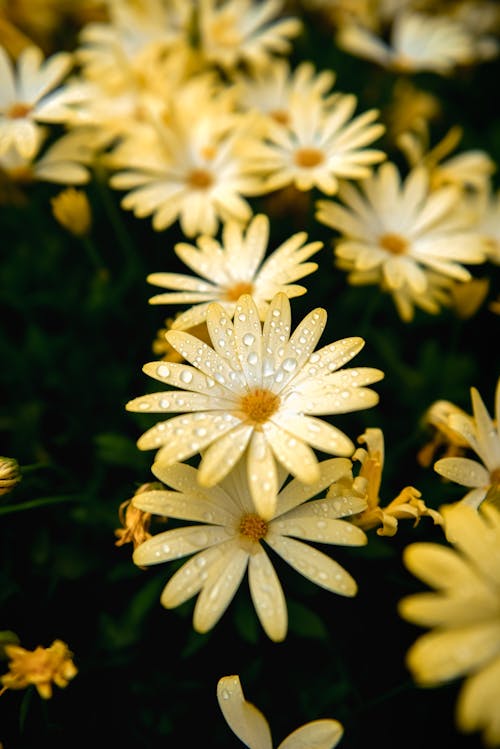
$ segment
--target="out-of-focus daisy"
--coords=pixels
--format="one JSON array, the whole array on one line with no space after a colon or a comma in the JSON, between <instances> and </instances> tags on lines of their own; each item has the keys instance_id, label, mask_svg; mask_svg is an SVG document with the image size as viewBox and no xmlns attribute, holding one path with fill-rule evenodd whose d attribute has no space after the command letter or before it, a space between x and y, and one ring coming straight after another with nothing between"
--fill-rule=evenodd
<instances>
[{"instance_id":1,"label":"out-of-focus daisy","mask_svg":"<svg viewBox=\"0 0 500 749\"><path fill-rule=\"evenodd\" d=\"M258 112L262 117L263 134L267 132L267 123L270 118L286 126L290 121L290 108L294 100L298 98L304 103L309 97L331 102L338 94L330 92L337 75L331 70L317 71L311 61L301 61L293 71L287 59L276 59L271 65L248 72L235 72L232 77L236 88L236 105L244 111Z\"/></svg>"},{"instance_id":2,"label":"out-of-focus daisy","mask_svg":"<svg viewBox=\"0 0 500 749\"><path fill-rule=\"evenodd\" d=\"M464 677L456 706L457 727L464 732L481 731L486 746L500 746L500 714L498 710L500 675L500 516L498 509L490 505L481 507L479 513L467 506L441 507L448 537L452 539L453 548L431 543L414 543L405 549L403 559L410 572L436 590L411 595L401 600L399 606L400 615L411 622L432 629L418 638L408 651L406 661L414 680L420 687L434 687Z\"/></svg>"},{"instance_id":3,"label":"out-of-focus daisy","mask_svg":"<svg viewBox=\"0 0 500 749\"><path fill-rule=\"evenodd\" d=\"M319 466L312 447L333 455L350 456L354 448L352 441L336 427L317 416L345 413L373 406L378 402L378 394L364 386L380 380L384 374L375 368L339 369L361 350L365 341L358 337L346 338L313 351L326 325L326 310L317 307L306 316L291 335L291 312L289 298L280 291L272 300L262 328L257 307L251 295L245 294L238 300L233 323L221 305L212 302L207 311L207 325L213 348L187 333L177 330L168 331L167 339L190 365L159 362L144 365L145 373L165 384L183 389L158 392L135 398L127 404L128 411L182 414L158 423L143 434L138 441L139 449L156 449L158 464L166 466L204 451L198 476L202 485L213 486L224 477L245 452L250 488L259 512L268 518L273 515L278 483L277 462L306 484L319 478Z\"/></svg>"},{"instance_id":4,"label":"out-of-focus daisy","mask_svg":"<svg viewBox=\"0 0 500 749\"><path fill-rule=\"evenodd\" d=\"M32 45L22 51L14 66L5 50L0 46L0 157L12 147L25 159L32 158L36 151L39 137L39 123L49 123L66 122L71 104L75 103L74 89L64 86L57 88L70 71L73 64L73 56L67 52L58 52L45 59L42 50ZM78 90L75 99L80 99Z\"/></svg>"},{"instance_id":5,"label":"out-of-focus daisy","mask_svg":"<svg viewBox=\"0 0 500 749\"><path fill-rule=\"evenodd\" d=\"M477 230L484 235L487 260L496 265L500 265L500 190L494 191L485 191L473 200L473 210L477 211L478 218L477 225Z\"/></svg>"},{"instance_id":6,"label":"out-of-focus daisy","mask_svg":"<svg viewBox=\"0 0 500 749\"><path fill-rule=\"evenodd\" d=\"M400 72L411 73L422 71L431 71L443 75L451 74L460 65L469 65L481 59L482 52L474 37L462 23L447 16L416 12L410 9L403 9L393 20L390 31L390 39L388 43L374 32L356 23L342 25L336 35L336 42L341 48L350 53L376 62L383 67Z\"/></svg>"},{"instance_id":7,"label":"out-of-focus daisy","mask_svg":"<svg viewBox=\"0 0 500 749\"><path fill-rule=\"evenodd\" d=\"M258 308L260 318L264 320L272 298L281 291L291 298L305 293L307 288L291 283L317 269L317 264L305 261L322 247L322 242L305 243L308 235L304 232L297 233L284 242L264 260L269 238L269 219L265 214L259 214L252 219L245 232L238 222L228 222L223 226L222 243L211 237L204 236L197 238L197 247L186 243L178 243L174 249L181 260L202 278L173 273L152 273L146 279L151 283L174 291L156 295L149 300L151 304L195 304L190 309L176 317L172 324L173 329L187 330L205 321L208 306L211 301L218 301L231 318L234 314L237 301L243 293L251 294Z\"/></svg>"},{"instance_id":8,"label":"out-of-focus daisy","mask_svg":"<svg viewBox=\"0 0 500 749\"><path fill-rule=\"evenodd\" d=\"M152 565L195 554L174 573L161 594L161 604L167 608L174 608L199 593L192 618L194 630L203 633L211 629L225 612L239 587L247 569L251 596L257 614L265 632L273 641L281 641L286 637L288 621L285 595L265 548L265 544L306 578L326 589L344 596L354 596L357 590L356 582L347 571L331 558L303 541L354 546L366 544L366 537L362 530L338 518L347 517L364 508L364 500L353 497L310 500L349 470L350 464L346 458L335 458L319 463L317 480L307 486L294 479L283 487L275 500L276 510L269 516L263 516L255 509L248 485L244 466L240 463L217 485L210 488L201 488L197 469L185 464L163 465L157 462L152 466L153 474L171 489L143 493L134 497L133 505L144 512L190 521L194 524L161 532L138 546L133 555L134 562L141 566ZM285 480L287 473L280 470L280 484Z\"/></svg>"},{"instance_id":9,"label":"out-of-focus daisy","mask_svg":"<svg viewBox=\"0 0 500 749\"><path fill-rule=\"evenodd\" d=\"M249 120L235 116L227 106L227 97L210 101L205 95L201 100L193 100L173 109L167 123L157 121L156 128L130 135L126 141L113 155L112 162L119 170L110 177L110 184L115 188L129 191L121 201L122 207L133 211L138 218L153 215L152 224L156 231L164 230L178 219L183 233L190 238L198 234L216 234L220 221L235 220L245 224L253 213L245 197L256 193L260 181L250 174L251 155L244 146L248 134Z\"/></svg>"},{"instance_id":10,"label":"out-of-focus daisy","mask_svg":"<svg viewBox=\"0 0 500 749\"><path fill-rule=\"evenodd\" d=\"M79 185L87 183L90 179L91 174L90 169L94 159L94 151L90 135L86 130L69 131L44 149L45 142L48 134L45 129L39 129L36 134L36 145L34 155L30 158L22 157L13 145L0 156L0 180L22 185L28 185L34 182L43 181L69 185Z\"/></svg>"},{"instance_id":11,"label":"out-of-focus daisy","mask_svg":"<svg viewBox=\"0 0 500 749\"><path fill-rule=\"evenodd\" d=\"M446 457L439 460L434 464L434 469L442 476L469 489L460 502L477 509L483 501L493 502L500 507L500 377L497 382L495 394L495 421L491 418L477 389L471 387L472 415L452 411L446 421L449 428L460 435L479 460L466 457Z\"/></svg>"},{"instance_id":12,"label":"out-of-focus daisy","mask_svg":"<svg viewBox=\"0 0 500 749\"><path fill-rule=\"evenodd\" d=\"M405 487L394 500L384 507L381 506L380 491L384 461L384 438L382 430L378 428L369 428L358 438L358 442L365 444L367 448L359 447L352 456L352 461L359 461L360 466L357 474L344 477L330 487L326 498L331 498L354 495L366 501L367 506L361 513L353 516L352 523L366 531L377 527L377 534L383 536L393 536L397 533L399 519L413 519L415 526L423 516L430 516L436 524L443 524L439 512L427 507L418 490L411 486Z\"/></svg>"},{"instance_id":13,"label":"out-of-focus daisy","mask_svg":"<svg viewBox=\"0 0 500 749\"><path fill-rule=\"evenodd\" d=\"M332 195L338 190L338 178L363 179L371 174L371 166L385 159L387 155L382 151L366 147L382 135L385 129L381 123L374 123L379 113L376 109L369 110L353 118L358 99L353 94L342 94L331 105L316 97L297 97L290 101L288 124L284 124L274 120L270 121L264 140L256 141L254 145L249 147L254 173L261 177L263 181L260 192L265 193L291 185L301 190L309 191L315 188L328 195Z\"/></svg>"},{"instance_id":14,"label":"out-of-focus daisy","mask_svg":"<svg viewBox=\"0 0 500 749\"><path fill-rule=\"evenodd\" d=\"M435 119L441 114L442 107L440 101L434 94L416 87L411 81L402 76L396 80L393 87L391 99L385 110L385 120L388 126L388 136L398 143L398 138L404 133L428 134L428 122Z\"/></svg>"},{"instance_id":15,"label":"out-of-focus daisy","mask_svg":"<svg viewBox=\"0 0 500 749\"><path fill-rule=\"evenodd\" d=\"M32 652L16 644L6 644L4 648L9 660L9 671L0 677L0 682L3 686L2 692L8 689L24 689L31 685L35 686L40 696L45 699L50 699L52 695L52 683L64 689L77 673L77 669L72 660L73 655L66 644L60 640L55 640L50 647L46 648L39 646Z\"/></svg>"},{"instance_id":16,"label":"out-of-focus daisy","mask_svg":"<svg viewBox=\"0 0 500 749\"><path fill-rule=\"evenodd\" d=\"M400 134L397 140L397 144L404 154L411 168L422 165L429 171L431 188L435 189L445 185L455 185L465 191L481 194L489 192L491 177L496 170L496 165L492 158L482 149L472 149L449 156L457 147L463 135L463 129L458 126L451 127L442 139L434 147L430 148L430 135L428 125L417 130L408 131Z\"/></svg>"},{"instance_id":17,"label":"out-of-focus daisy","mask_svg":"<svg viewBox=\"0 0 500 749\"><path fill-rule=\"evenodd\" d=\"M236 736L250 749L272 749L273 745L269 725L264 715L251 703L245 700L238 674L220 678L217 685L217 697L220 708L227 723ZM333 749L340 740L343 734L343 727L338 721L331 719L320 719L305 724L291 733L279 744L278 749Z\"/></svg>"},{"instance_id":18,"label":"out-of-focus daisy","mask_svg":"<svg viewBox=\"0 0 500 749\"><path fill-rule=\"evenodd\" d=\"M447 280L468 281L471 277L470 271L461 263L476 264L486 261L481 236L472 229L470 214L462 209L460 190L450 186L430 191L428 171L422 167L415 168L402 180L396 165L386 161L373 175L356 186L343 182L337 195L343 204L325 200L317 201L317 217L319 221L337 230L342 235L335 242L334 254L343 269L357 274L353 281L363 283L363 274L367 274L367 281L378 280L393 294L406 293L406 298L401 300L401 309L412 314L413 300L404 287L415 297L426 297L430 286L429 271Z\"/></svg>"},{"instance_id":19,"label":"out-of-focus daisy","mask_svg":"<svg viewBox=\"0 0 500 749\"><path fill-rule=\"evenodd\" d=\"M197 7L197 28L201 53L205 60L224 69L232 69L243 63L253 67L259 67L270 63L276 55L285 55L291 52L291 39L299 35L302 30L302 23L298 17L282 17L283 0L266 0L256 3L251 0L199 0Z\"/></svg>"},{"instance_id":20,"label":"out-of-focus daisy","mask_svg":"<svg viewBox=\"0 0 500 749\"><path fill-rule=\"evenodd\" d=\"M0 496L1 496L10 492L18 485L22 478L20 467L16 459L8 457L0 456Z\"/></svg>"}]
</instances>

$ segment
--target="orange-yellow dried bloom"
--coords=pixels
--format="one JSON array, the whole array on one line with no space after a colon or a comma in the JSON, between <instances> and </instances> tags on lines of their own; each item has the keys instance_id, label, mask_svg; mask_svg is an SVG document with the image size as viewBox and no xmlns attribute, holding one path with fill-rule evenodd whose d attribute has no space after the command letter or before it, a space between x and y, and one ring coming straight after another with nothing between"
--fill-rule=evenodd
<instances>
[{"instance_id":1,"label":"orange-yellow dried bloom","mask_svg":"<svg viewBox=\"0 0 500 749\"><path fill-rule=\"evenodd\" d=\"M66 229L73 234L80 237L88 234L91 224L91 208L86 193L72 187L68 187L60 192L58 195L51 199L52 212L57 221Z\"/></svg>"},{"instance_id":2,"label":"orange-yellow dried bloom","mask_svg":"<svg viewBox=\"0 0 500 749\"><path fill-rule=\"evenodd\" d=\"M132 543L134 549L139 545L151 537L149 530L151 519L151 513L142 511L133 505L133 497L121 503L118 512L119 517L122 527L115 530L115 536L117 537L116 546L121 546L127 543ZM135 492L134 497L144 492L164 488L159 482L149 482L141 485Z\"/></svg>"},{"instance_id":3,"label":"orange-yellow dried bloom","mask_svg":"<svg viewBox=\"0 0 500 749\"><path fill-rule=\"evenodd\" d=\"M62 688L67 686L70 680L74 678L78 671L72 660L73 655L69 650L67 645L62 640L55 640L49 648L38 647L30 651L16 644L7 644L4 649L10 660L8 672L0 677L0 681L3 685L3 691L10 689L23 689L33 684L42 698L49 699L52 695L52 683Z\"/></svg>"},{"instance_id":4,"label":"orange-yellow dried bloom","mask_svg":"<svg viewBox=\"0 0 500 749\"><path fill-rule=\"evenodd\" d=\"M433 432L431 439L418 451L417 460L421 466L427 468L432 464L438 451L444 451L442 457L458 457L464 455L468 444L462 436L450 427L449 418L451 414L459 414L466 416L464 411L447 400L438 400L429 407L423 416L423 424L430 427Z\"/></svg>"},{"instance_id":5,"label":"orange-yellow dried bloom","mask_svg":"<svg viewBox=\"0 0 500 749\"><path fill-rule=\"evenodd\" d=\"M328 497L344 492L349 493L353 492L367 501L367 508L362 512L352 517L352 522L365 531L377 527L377 535L392 536L398 531L398 519L413 519L416 526L422 516L430 516L436 524L442 525L442 519L440 513L427 507L421 497L421 492L411 486L405 487L386 507L380 507L380 498L379 493L384 462L384 442L382 430L375 428L369 428L358 438L358 442L366 444L367 448L358 448L353 455L352 459L361 462L358 476L351 481L350 485L338 483L332 486L329 491Z\"/></svg>"}]
</instances>

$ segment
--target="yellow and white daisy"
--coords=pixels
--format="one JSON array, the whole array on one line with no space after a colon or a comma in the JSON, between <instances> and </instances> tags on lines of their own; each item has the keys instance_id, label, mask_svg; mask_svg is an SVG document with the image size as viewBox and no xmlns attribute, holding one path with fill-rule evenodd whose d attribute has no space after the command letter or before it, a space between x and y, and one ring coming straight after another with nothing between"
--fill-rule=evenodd
<instances>
[{"instance_id":1,"label":"yellow and white daisy","mask_svg":"<svg viewBox=\"0 0 500 749\"><path fill-rule=\"evenodd\" d=\"M304 232L297 233L284 242L264 260L269 238L269 218L264 214L258 214L250 221L245 232L239 222L228 222L223 226L222 243L211 237L202 236L197 239L197 247L186 243L178 243L174 249L179 258L202 278L176 273L152 273L147 278L149 283L175 291L155 295L149 300L151 304L176 304L194 303L191 308L177 316L171 327L175 329L186 330L205 321L209 302L218 301L229 316L233 317L239 297L244 293L251 294L258 308L260 319L264 320L271 300L280 290L290 298L304 294L307 288L291 283L317 269L317 264L305 261L322 247L322 242L305 243L308 235Z\"/></svg>"},{"instance_id":2,"label":"yellow and white daisy","mask_svg":"<svg viewBox=\"0 0 500 749\"><path fill-rule=\"evenodd\" d=\"M231 675L220 678L217 685L217 697L220 708L226 721L231 729L249 749L273 749L272 738L268 722L264 715L251 703L246 700L243 693L240 680L238 675ZM333 749L343 736L343 727L337 720L329 719L320 719L308 723L295 730L280 743L277 749Z\"/></svg>"},{"instance_id":3,"label":"yellow and white daisy","mask_svg":"<svg viewBox=\"0 0 500 749\"><path fill-rule=\"evenodd\" d=\"M153 465L153 474L172 489L140 493L133 498L133 506L144 512L189 521L193 524L158 533L134 549L133 560L138 566L148 566L194 555L174 573L161 594L161 604L167 608L174 608L199 593L193 615L193 628L200 633L207 632L217 623L229 605L240 585L247 569L251 596L257 615L267 635L274 641L282 641L287 635L288 619L285 595L265 547L269 547L302 575L321 587L344 596L354 596L357 590L356 583L349 573L329 556L304 542L358 546L366 544L366 536L362 530L338 518L347 517L365 507L364 500L347 497L340 499L312 499L349 470L350 462L344 458L335 458L319 463L318 479L308 486L294 479L282 487L275 501L276 511L270 516L264 517L254 508L244 467L240 462L217 486L201 488L197 469L183 463L166 466L158 462ZM280 471L280 484L285 481L286 472Z\"/></svg>"},{"instance_id":4,"label":"yellow and white daisy","mask_svg":"<svg viewBox=\"0 0 500 749\"><path fill-rule=\"evenodd\" d=\"M291 40L302 32L302 23L299 18L281 15L284 5L283 0L266 0L256 3L251 0L199 0L196 11L200 50L203 57L208 63L219 66L224 69L232 69L243 63L252 67L260 67L272 61L276 55L285 55L291 52Z\"/></svg>"},{"instance_id":5,"label":"yellow and white daisy","mask_svg":"<svg viewBox=\"0 0 500 749\"><path fill-rule=\"evenodd\" d=\"M312 447L333 455L348 456L355 450L352 441L335 426L317 416L345 413L374 406L378 401L378 394L364 386L380 380L384 373L373 368L340 369L362 349L365 340L358 337L346 338L313 351L326 325L327 315L324 309L316 308L306 316L291 335L291 312L289 298L281 291L272 300L262 327L257 306L250 294L243 295L237 303L233 323L221 304L211 303L207 312L207 326L213 348L186 332L171 330L165 335L168 341L190 365L161 362L150 362L143 367L146 374L166 384L180 389L148 394L134 399L125 406L129 411L181 414L156 424L140 437L137 444L140 449L156 449L158 464L167 466L204 451L198 476L202 486L213 486L225 476L245 452L249 485L259 512L264 516L272 516L278 485L277 462L306 484L319 478L319 466Z\"/></svg>"},{"instance_id":6,"label":"yellow and white daisy","mask_svg":"<svg viewBox=\"0 0 500 749\"><path fill-rule=\"evenodd\" d=\"M458 65L469 65L478 61L481 56L481 48L465 25L447 16L416 12L410 9L404 9L396 15L390 27L390 39L388 43L374 32L356 23L346 24L339 29L336 35L336 42L344 50L357 56L371 60L386 68L405 73L429 71L444 75L452 74Z\"/></svg>"},{"instance_id":7,"label":"yellow and white daisy","mask_svg":"<svg viewBox=\"0 0 500 749\"><path fill-rule=\"evenodd\" d=\"M386 161L373 175L356 186L343 181L337 197L344 204L323 200L317 202L317 220L339 231L341 235L335 242L334 254L343 269L357 273L356 283L361 283L363 273L381 283L392 293L408 293L414 296L403 300L407 305L418 298L426 296L430 286L429 271L446 279L469 281L472 273L461 263L478 264L485 261L484 245L478 232L473 230L470 212L463 210L460 191L451 186L430 191L428 171L422 167L415 168L402 180L396 165Z\"/></svg>"},{"instance_id":8,"label":"yellow and white daisy","mask_svg":"<svg viewBox=\"0 0 500 749\"><path fill-rule=\"evenodd\" d=\"M372 109L353 118L358 99L352 94L343 94L329 104L319 98L309 97L297 97L290 101L288 124L283 124L274 120L269 122L265 138L249 148L254 166L253 171L264 180L260 193L266 193L291 185L303 191L309 191L315 188L328 195L333 195L338 190L338 178L363 179L371 174L371 166L385 159L387 155L382 151L366 147L382 135L385 128L381 123L374 123L378 115L378 110Z\"/></svg>"},{"instance_id":9,"label":"yellow and white daisy","mask_svg":"<svg viewBox=\"0 0 500 749\"><path fill-rule=\"evenodd\" d=\"M479 196L474 202L474 208L477 210L478 218L477 230L484 235L486 246L486 250L487 260L496 265L500 265L500 190L486 191Z\"/></svg>"},{"instance_id":10,"label":"yellow and white daisy","mask_svg":"<svg viewBox=\"0 0 500 749\"><path fill-rule=\"evenodd\" d=\"M183 233L190 238L198 234L215 235L221 221L234 220L244 224L251 218L252 210L245 197L255 194L260 181L250 174L251 157L244 146L248 133L249 122L246 118L237 116L228 109L227 98L224 93L210 103L205 95L201 100L182 101L172 109L167 122L156 121L155 127L129 134L124 144L118 146L112 155L111 165L119 165L118 171L110 177L111 187L129 191L121 201L122 208L133 211L139 219L151 215L153 228L158 231L165 229L178 220Z\"/></svg>"},{"instance_id":11,"label":"yellow and white daisy","mask_svg":"<svg viewBox=\"0 0 500 749\"><path fill-rule=\"evenodd\" d=\"M68 119L72 104L79 99L79 91L59 85L72 69L73 57L69 52L58 52L45 59L42 50L35 46L31 45L21 52L14 66L4 48L0 46L0 155L4 154L12 145L22 157L27 159L32 158L36 150L39 136L39 123L49 123L64 122Z\"/></svg>"},{"instance_id":12,"label":"yellow and white daisy","mask_svg":"<svg viewBox=\"0 0 500 749\"><path fill-rule=\"evenodd\" d=\"M472 416L452 410L447 419L447 426L461 437L466 444L476 455L479 460L466 457L448 457L438 460L434 465L435 471L447 479L470 489L460 502L477 509L483 501L493 502L500 506L500 377L497 382L495 396L495 416L493 421L477 389L471 387Z\"/></svg>"},{"instance_id":13,"label":"yellow and white daisy","mask_svg":"<svg viewBox=\"0 0 500 749\"><path fill-rule=\"evenodd\" d=\"M415 543L404 549L403 560L410 572L436 590L407 596L399 602L399 612L402 617L418 625L432 629L418 638L408 651L406 661L415 682L422 687L434 687L464 677L456 706L457 727L464 732L481 731L486 746L500 746L500 714L498 707L500 696L500 513L496 507L484 504L478 512L466 505L441 507L448 537L452 539L453 548L431 543Z\"/></svg>"}]
</instances>

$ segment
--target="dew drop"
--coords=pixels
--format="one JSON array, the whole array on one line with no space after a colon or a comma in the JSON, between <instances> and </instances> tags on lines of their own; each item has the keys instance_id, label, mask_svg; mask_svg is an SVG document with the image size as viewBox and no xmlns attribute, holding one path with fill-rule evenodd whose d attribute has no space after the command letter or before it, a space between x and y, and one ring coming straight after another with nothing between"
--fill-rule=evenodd
<instances>
[{"instance_id":1,"label":"dew drop","mask_svg":"<svg viewBox=\"0 0 500 749\"><path fill-rule=\"evenodd\" d=\"M258 356L255 352L251 352L248 356L247 358L247 362L251 365L256 365L258 361Z\"/></svg>"},{"instance_id":2,"label":"dew drop","mask_svg":"<svg viewBox=\"0 0 500 749\"><path fill-rule=\"evenodd\" d=\"M170 373L170 369L165 364L161 364L157 369L157 374L159 377L164 378L169 377Z\"/></svg>"},{"instance_id":3,"label":"dew drop","mask_svg":"<svg viewBox=\"0 0 500 749\"><path fill-rule=\"evenodd\" d=\"M255 339L254 335L250 333L248 333L243 336L243 342L246 346L250 346L254 343Z\"/></svg>"},{"instance_id":4,"label":"dew drop","mask_svg":"<svg viewBox=\"0 0 500 749\"><path fill-rule=\"evenodd\" d=\"M297 365L297 360L289 357L284 360L282 364L283 369L287 372L291 373L292 372L296 369Z\"/></svg>"}]
</instances>

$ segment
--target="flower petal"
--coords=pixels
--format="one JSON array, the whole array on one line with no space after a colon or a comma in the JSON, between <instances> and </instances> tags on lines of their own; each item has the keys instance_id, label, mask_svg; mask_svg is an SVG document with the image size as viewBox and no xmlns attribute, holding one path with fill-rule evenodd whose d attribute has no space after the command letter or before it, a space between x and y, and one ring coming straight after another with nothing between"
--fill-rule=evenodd
<instances>
[{"instance_id":1,"label":"flower petal","mask_svg":"<svg viewBox=\"0 0 500 749\"><path fill-rule=\"evenodd\" d=\"M294 731L279 745L278 749L311 749L333 749L341 739L343 734L343 727L338 721L331 719L324 719L310 722L300 727Z\"/></svg>"},{"instance_id":2,"label":"flower petal","mask_svg":"<svg viewBox=\"0 0 500 749\"><path fill-rule=\"evenodd\" d=\"M249 554L233 539L223 546L219 547L221 554L220 558L209 568L207 578L196 602L193 617L193 628L200 633L204 633L210 630L217 622L226 610L238 589L247 567Z\"/></svg>"},{"instance_id":3,"label":"flower petal","mask_svg":"<svg viewBox=\"0 0 500 749\"><path fill-rule=\"evenodd\" d=\"M263 548L259 544L259 551L250 556L248 572L251 597L256 611L263 628L270 639L276 642L282 641L286 638L288 621L286 601L281 584L270 560Z\"/></svg>"},{"instance_id":4,"label":"flower petal","mask_svg":"<svg viewBox=\"0 0 500 749\"><path fill-rule=\"evenodd\" d=\"M245 700L239 677L235 676L227 676L220 679L217 686L217 696L220 708L228 725L240 740L250 749L272 749L272 740L269 726L265 717L255 706Z\"/></svg>"}]
</instances>

